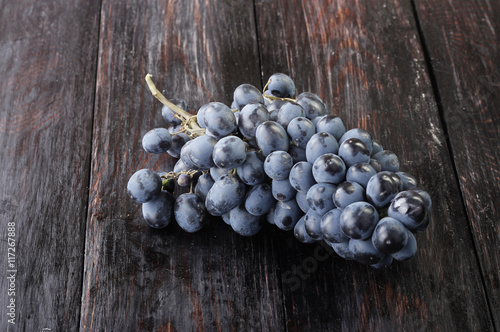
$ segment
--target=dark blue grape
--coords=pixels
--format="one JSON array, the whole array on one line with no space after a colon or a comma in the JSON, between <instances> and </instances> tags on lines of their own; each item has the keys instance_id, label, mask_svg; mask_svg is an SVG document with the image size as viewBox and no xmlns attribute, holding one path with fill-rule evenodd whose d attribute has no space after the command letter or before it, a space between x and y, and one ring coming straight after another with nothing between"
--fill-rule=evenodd
<instances>
[{"instance_id":1,"label":"dark blue grape","mask_svg":"<svg viewBox=\"0 0 500 332\"><path fill-rule=\"evenodd\" d=\"M335 243L328 242L330 243L328 243L333 249L336 253L338 255L342 258L348 260L353 260L353 253L350 251L349 246L350 241L345 241L347 242Z\"/></svg>"},{"instance_id":2,"label":"dark blue grape","mask_svg":"<svg viewBox=\"0 0 500 332\"><path fill-rule=\"evenodd\" d=\"M327 153L337 154L339 147L337 140L332 135L323 132L319 132L312 136L308 142L306 146L306 158L308 162L312 164L316 161L318 157Z\"/></svg>"},{"instance_id":3,"label":"dark blue grape","mask_svg":"<svg viewBox=\"0 0 500 332\"><path fill-rule=\"evenodd\" d=\"M185 133L184 132L180 132L183 128L183 127L179 125L180 126L170 127L168 130L172 137L172 143L171 147L167 151L168 154L175 158L179 158L180 156L180 152L185 143L190 140L189 136Z\"/></svg>"},{"instance_id":4,"label":"dark blue grape","mask_svg":"<svg viewBox=\"0 0 500 332\"><path fill-rule=\"evenodd\" d=\"M371 156L373 156L377 153L383 150L383 148L381 144L377 141L373 139L372 140L372 149Z\"/></svg>"},{"instance_id":5,"label":"dark blue grape","mask_svg":"<svg viewBox=\"0 0 500 332\"><path fill-rule=\"evenodd\" d=\"M283 180L288 178L291 169L293 165L293 161L291 156L287 152L283 151L274 151L267 156L264 163L264 171L271 179L276 180Z\"/></svg>"},{"instance_id":6,"label":"dark blue grape","mask_svg":"<svg viewBox=\"0 0 500 332\"><path fill-rule=\"evenodd\" d=\"M301 117L305 117L305 113L304 110L301 105L297 104L298 103L287 101L289 102L284 103L278 112L277 117L277 122L286 130L288 126L288 125L294 118Z\"/></svg>"},{"instance_id":7,"label":"dark blue grape","mask_svg":"<svg viewBox=\"0 0 500 332\"><path fill-rule=\"evenodd\" d=\"M339 243L348 241L349 237L342 231L340 224L340 218L342 211L338 209L333 209L324 214L321 220L320 227L322 234L323 238L328 241L334 243Z\"/></svg>"},{"instance_id":8,"label":"dark blue grape","mask_svg":"<svg viewBox=\"0 0 500 332\"><path fill-rule=\"evenodd\" d=\"M221 217L226 224L230 226L231 225L230 220L230 212L223 214Z\"/></svg>"},{"instance_id":9,"label":"dark blue grape","mask_svg":"<svg viewBox=\"0 0 500 332\"><path fill-rule=\"evenodd\" d=\"M396 172L396 175L401 179L402 185L402 190L406 190L413 189L417 187L417 179L412 175L408 173L402 172Z\"/></svg>"},{"instance_id":10,"label":"dark blue grape","mask_svg":"<svg viewBox=\"0 0 500 332\"><path fill-rule=\"evenodd\" d=\"M142 145L145 151L149 153L157 154L161 154L167 152L170 148L172 144L172 138L168 130L164 128L155 128L146 133L143 137L142 141Z\"/></svg>"},{"instance_id":11,"label":"dark blue grape","mask_svg":"<svg viewBox=\"0 0 500 332\"><path fill-rule=\"evenodd\" d=\"M180 187L185 187L191 184L191 177L186 174L180 174L178 177L177 182Z\"/></svg>"},{"instance_id":12,"label":"dark blue grape","mask_svg":"<svg viewBox=\"0 0 500 332\"><path fill-rule=\"evenodd\" d=\"M398 220L409 230L413 230L419 227L427 219L427 209L425 200L419 194L411 190L401 192L395 196L390 205L387 212L389 216Z\"/></svg>"},{"instance_id":13,"label":"dark blue grape","mask_svg":"<svg viewBox=\"0 0 500 332\"><path fill-rule=\"evenodd\" d=\"M173 172L178 173L184 171L189 171L190 169L191 168L187 166L182 159L179 159L174 166L173 171ZM193 166L194 168L194 165Z\"/></svg>"},{"instance_id":14,"label":"dark blue grape","mask_svg":"<svg viewBox=\"0 0 500 332\"><path fill-rule=\"evenodd\" d=\"M245 137L249 139L255 139L256 130L259 125L269 120L269 114L266 108L261 104L256 103L252 103L245 106L241 111L238 122L238 128L241 134Z\"/></svg>"},{"instance_id":15,"label":"dark blue grape","mask_svg":"<svg viewBox=\"0 0 500 332\"><path fill-rule=\"evenodd\" d=\"M253 103L257 103L264 104L264 99L262 95L261 91L254 86L250 84L242 84L236 88L233 95L233 99L235 103L239 110L241 110L248 104Z\"/></svg>"},{"instance_id":16,"label":"dark blue grape","mask_svg":"<svg viewBox=\"0 0 500 332\"><path fill-rule=\"evenodd\" d=\"M305 213L310 209L309 203L307 201L307 192L302 192L298 191L295 197L297 203L302 211Z\"/></svg>"},{"instance_id":17,"label":"dark blue grape","mask_svg":"<svg viewBox=\"0 0 500 332\"><path fill-rule=\"evenodd\" d=\"M310 209L306 214L304 220L306 233L313 239L316 240L321 240L323 235L322 236L321 227L321 222L322 216L317 213L312 209Z\"/></svg>"},{"instance_id":18,"label":"dark blue grape","mask_svg":"<svg viewBox=\"0 0 500 332\"><path fill-rule=\"evenodd\" d=\"M400 167L399 159L397 157L392 151L387 150L383 150L374 155L372 158L378 161L381 165L381 170L383 171L398 172Z\"/></svg>"},{"instance_id":19,"label":"dark blue grape","mask_svg":"<svg viewBox=\"0 0 500 332\"><path fill-rule=\"evenodd\" d=\"M291 230L295 227L295 225L298 221L303 215L302 211L299 207L295 199L293 199L286 201L279 201L277 202L274 214L274 221L276 226L281 229L286 231Z\"/></svg>"},{"instance_id":20,"label":"dark blue grape","mask_svg":"<svg viewBox=\"0 0 500 332\"><path fill-rule=\"evenodd\" d=\"M249 213L256 216L260 216L264 215L269 212L272 207L276 204L276 202L273 197L272 192L271 185L266 183L262 183L254 186L249 190L245 199L245 207Z\"/></svg>"},{"instance_id":21,"label":"dark blue grape","mask_svg":"<svg viewBox=\"0 0 500 332\"><path fill-rule=\"evenodd\" d=\"M337 188L335 185L328 183L317 183L310 188L307 193L307 201L311 209L321 216L323 215L335 207L332 197Z\"/></svg>"},{"instance_id":22,"label":"dark blue grape","mask_svg":"<svg viewBox=\"0 0 500 332\"><path fill-rule=\"evenodd\" d=\"M346 175L346 180L351 182L355 182L366 188L367 184L371 177L377 173L371 165L367 163L357 163L348 168Z\"/></svg>"},{"instance_id":23,"label":"dark blue grape","mask_svg":"<svg viewBox=\"0 0 500 332\"><path fill-rule=\"evenodd\" d=\"M273 197L277 200L282 201L286 201L290 200L294 198L297 192L291 185L288 179L283 179L285 180L272 180L272 191Z\"/></svg>"},{"instance_id":24,"label":"dark blue grape","mask_svg":"<svg viewBox=\"0 0 500 332\"><path fill-rule=\"evenodd\" d=\"M241 203L245 195L245 185L240 181L238 177L232 174L223 176L217 180L207 194L205 204L207 210L211 215L220 216L230 211Z\"/></svg>"},{"instance_id":25,"label":"dark blue grape","mask_svg":"<svg viewBox=\"0 0 500 332\"><path fill-rule=\"evenodd\" d=\"M390 202L396 195L399 191L399 187L400 183L394 178L395 174L390 172L380 172L373 176L369 181L366 188L366 194L368 202L379 208L387 206Z\"/></svg>"},{"instance_id":26,"label":"dark blue grape","mask_svg":"<svg viewBox=\"0 0 500 332\"><path fill-rule=\"evenodd\" d=\"M296 163L307 160L306 158L306 154L305 149L303 149L293 144L290 144L288 152L292 158L293 162Z\"/></svg>"},{"instance_id":27,"label":"dark blue grape","mask_svg":"<svg viewBox=\"0 0 500 332\"><path fill-rule=\"evenodd\" d=\"M316 184L312 172L312 166L309 162L301 161L303 162L298 162L294 165L290 171L289 177L289 181L292 187L297 191L307 193L310 187Z\"/></svg>"},{"instance_id":28,"label":"dark blue grape","mask_svg":"<svg viewBox=\"0 0 500 332\"><path fill-rule=\"evenodd\" d=\"M317 116L319 117L315 117L314 119L311 119L311 122L317 127L318 122L320 121L323 116Z\"/></svg>"},{"instance_id":29,"label":"dark blue grape","mask_svg":"<svg viewBox=\"0 0 500 332\"><path fill-rule=\"evenodd\" d=\"M297 98L296 102L303 107L305 112L308 119L313 119L320 116L326 115L328 112L325 104L318 95L308 92L302 92Z\"/></svg>"},{"instance_id":30,"label":"dark blue grape","mask_svg":"<svg viewBox=\"0 0 500 332\"><path fill-rule=\"evenodd\" d=\"M349 167L357 163L365 163L369 162L370 158L370 154L365 144L360 140L356 138L348 138L340 145L338 154L343 160L347 167Z\"/></svg>"},{"instance_id":31,"label":"dark blue grape","mask_svg":"<svg viewBox=\"0 0 500 332\"><path fill-rule=\"evenodd\" d=\"M276 202L271 208L267 214L265 216L266 221L270 224L272 225L276 225L275 224L274 216L277 203L278 202L273 199L274 202Z\"/></svg>"},{"instance_id":32,"label":"dark blue grape","mask_svg":"<svg viewBox=\"0 0 500 332\"><path fill-rule=\"evenodd\" d=\"M322 155L318 157L314 163L312 168L312 172L314 179L318 182L322 182L335 184L339 184L345 180L346 167L342 159L338 156L332 153L328 153Z\"/></svg>"},{"instance_id":33,"label":"dark blue grape","mask_svg":"<svg viewBox=\"0 0 500 332\"><path fill-rule=\"evenodd\" d=\"M400 261L405 261L410 259L414 257L416 253L417 249L417 243L414 235L410 232L408 232L408 240L404 248L397 252L391 255L397 260Z\"/></svg>"},{"instance_id":34,"label":"dark blue grape","mask_svg":"<svg viewBox=\"0 0 500 332\"><path fill-rule=\"evenodd\" d=\"M242 165L246 158L246 146L244 142L238 137L234 136L230 136L220 139L215 145L213 151L213 160L216 166L220 168L228 168L232 169Z\"/></svg>"},{"instance_id":35,"label":"dark blue grape","mask_svg":"<svg viewBox=\"0 0 500 332\"><path fill-rule=\"evenodd\" d=\"M382 167L379 161L378 161L374 159L370 159L369 163L370 165L377 173L382 171Z\"/></svg>"},{"instance_id":36,"label":"dark blue grape","mask_svg":"<svg viewBox=\"0 0 500 332\"><path fill-rule=\"evenodd\" d=\"M413 230L411 231L416 232L421 232L425 231L428 227L430 223L430 219L429 214L428 214L424 221L416 228Z\"/></svg>"},{"instance_id":37,"label":"dark blue grape","mask_svg":"<svg viewBox=\"0 0 500 332\"><path fill-rule=\"evenodd\" d=\"M287 132L293 143L300 148L305 149L308 143L312 136L316 133L316 129L313 123L308 119L304 117L296 117L290 121L287 128Z\"/></svg>"},{"instance_id":38,"label":"dark blue grape","mask_svg":"<svg viewBox=\"0 0 500 332\"><path fill-rule=\"evenodd\" d=\"M274 96L281 98L292 98L295 94L295 85L292 79L288 75L281 73L274 73L269 79L267 87L270 92Z\"/></svg>"},{"instance_id":39,"label":"dark blue grape","mask_svg":"<svg viewBox=\"0 0 500 332\"><path fill-rule=\"evenodd\" d=\"M348 131L341 137L339 141L339 145L340 145L346 140L350 138L355 138L359 139L365 144L369 151L370 155L373 149L373 145L371 136L368 132L363 129L359 128L355 128Z\"/></svg>"},{"instance_id":40,"label":"dark blue grape","mask_svg":"<svg viewBox=\"0 0 500 332\"><path fill-rule=\"evenodd\" d=\"M412 190L414 191L420 195L424 200L426 203L427 210L430 212L432 205L432 201L430 196L426 191L422 190Z\"/></svg>"},{"instance_id":41,"label":"dark blue grape","mask_svg":"<svg viewBox=\"0 0 500 332\"><path fill-rule=\"evenodd\" d=\"M193 193L185 193L180 195L179 195L175 202L174 211L175 218L179 226L185 231L189 233L197 232L204 226L206 217L207 215L204 203L200 197Z\"/></svg>"},{"instance_id":42,"label":"dark blue grape","mask_svg":"<svg viewBox=\"0 0 500 332\"><path fill-rule=\"evenodd\" d=\"M317 132L325 132L330 134L335 137L337 141L345 134L346 130L342 120L338 117L333 115L326 115L319 118L316 126L317 128Z\"/></svg>"},{"instance_id":43,"label":"dark blue grape","mask_svg":"<svg viewBox=\"0 0 500 332\"><path fill-rule=\"evenodd\" d=\"M181 158L187 166L189 166L183 156L184 154L194 165L194 169L203 170L208 170L215 165L213 161L213 152L215 145L217 142L214 138L206 135L200 136L186 143L184 147L181 151Z\"/></svg>"},{"instance_id":44,"label":"dark blue grape","mask_svg":"<svg viewBox=\"0 0 500 332\"><path fill-rule=\"evenodd\" d=\"M269 115L269 120L272 121L276 122L278 117L278 112L282 105L286 103L286 101L282 100L275 100L267 106L267 108Z\"/></svg>"},{"instance_id":45,"label":"dark blue grape","mask_svg":"<svg viewBox=\"0 0 500 332\"><path fill-rule=\"evenodd\" d=\"M264 169L264 156L259 152L255 151L251 151L247 153L245 161L242 165L237 168L237 173L240 178L245 184L250 185L255 185L261 183L266 179L266 175Z\"/></svg>"},{"instance_id":46,"label":"dark blue grape","mask_svg":"<svg viewBox=\"0 0 500 332\"><path fill-rule=\"evenodd\" d=\"M355 202L365 201L365 191L363 187L355 182L351 182L347 181L338 185L337 189L333 196L333 202L337 208L343 210L349 205Z\"/></svg>"},{"instance_id":47,"label":"dark blue grape","mask_svg":"<svg viewBox=\"0 0 500 332\"><path fill-rule=\"evenodd\" d=\"M226 136L230 134L236 130L236 120L234 114L228 106L219 102L210 102L204 112L204 123L207 129L206 133L218 139Z\"/></svg>"},{"instance_id":48,"label":"dark blue grape","mask_svg":"<svg viewBox=\"0 0 500 332\"><path fill-rule=\"evenodd\" d=\"M179 165L182 166L182 169L186 168L186 170L193 169L197 168L196 167L193 161L191 160L190 155L190 145L191 145L193 141L189 139L184 145L181 149L180 152L180 159L177 163L179 163L179 161L182 161L182 164ZM179 172L175 170L175 168L174 167L174 172Z\"/></svg>"},{"instance_id":49,"label":"dark blue grape","mask_svg":"<svg viewBox=\"0 0 500 332\"><path fill-rule=\"evenodd\" d=\"M220 168L216 166L215 166L211 168L210 169L209 173L213 180L216 181L222 176L225 175L229 174L233 169L229 168Z\"/></svg>"},{"instance_id":50,"label":"dark blue grape","mask_svg":"<svg viewBox=\"0 0 500 332\"><path fill-rule=\"evenodd\" d=\"M258 126L255 135L258 146L264 156L266 156L272 152L281 150L283 151L287 151L289 147L289 139L287 134L281 125L272 121L268 121L263 123Z\"/></svg>"},{"instance_id":51,"label":"dark blue grape","mask_svg":"<svg viewBox=\"0 0 500 332\"><path fill-rule=\"evenodd\" d=\"M168 106L164 105L161 110L162 116L166 122L173 126L177 126L181 124L182 120L174 115L177 114L168 107ZM180 99L173 98L169 100L177 106L182 109L186 111L188 110L187 104L184 100Z\"/></svg>"},{"instance_id":52,"label":"dark blue grape","mask_svg":"<svg viewBox=\"0 0 500 332\"><path fill-rule=\"evenodd\" d=\"M392 254L397 252L401 250L406 244L408 240L408 232L404 225L396 219L389 217L385 217L380 220L377 224L372 235L372 241L375 248L379 251L385 254Z\"/></svg>"},{"instance_id":53,"label":"dark blue grape","mask_svg":"<svg viewBox=\"0 0 500 332\"><path fill-rule=\"evenodd\" d=\"M206 110L209 106L209 104L205 104L198 110L196 119L198 124L201 128L206 128L206 126L204 120L205 112Z\"/></svg>"},{"instance_id":54,"label":"dark blue grape","mask_svg":"<svg viewBox=\"0 0 500 332\"><path fill-rule=\"evenodd\" d=\"M294 228L294 237L299 241L302 243L312 243L316 241L308 235L305 229L305 215L303 215L296 224Z\"/></svg>"},{"instance_id":55,"label":"dark blue grape","mask_svg":"<svg viewBox=\"0 0 500 332\"><path fill-rule=\"evenodd\" d=\"M262 229L263 225L261 217L252 215L247 211L243 205L239 205L231 210L229 214L230 218L230 224L233 230L240 235L245 236L252 236L258 233Z\"/></svg>"},{"instance_id":56,"label":"dark blue grape","mask_svg":"<svg viewBox=\"0 0 500 332\"><path fill-rule=\"evenodd\" d=\"M212 177L209 173L204 173L206 174L203 174L198 178L197 183L194 189L195 193L196 194L201 198L204 203L207 194L215 182Z\"/></svg>"},{"instance_id":57,"label":"dark blue grape","mask_svg":"<svg viewBox=\"0 0 500 332\"><path fill-rule=\"evenodd\" d=\"M349 242L349 249L352 253L353 259L360 263L367 265L374 265L379 263L385 258L385 254L378 251L373 245L371 239L364 240L360 239L351 239Z\"/></svg>"},{"instance_id":58,"label":"dark blue grape","mask_svg":"<svg viewBox=\"0 0 500 332\"><path fill-rule=\"evenodd\" d=\"M377 269L381 269L389 267L392 264L393 260L393 256L391 255L385 255L383 259L378 263L370 265L372 268Z\"/></svg>"},{"instance_id":59,"label":"dark blue grape","mask_svg":"<svg viewBox=\"0 0 500 332\"><path fill-rule=\"evenodd\" d=\"M172 195L165 191L161 191L161 193L152 200L147 202L142 205L142 210L143 216L146 222L150 227L155 228L162 228L167 226L171 221L173 207L174 203L174 199Z\"/></svg>"},{"instance_id":60,"label":"dark blue grape","mask_svg":"<svg viewBox=\"0 0 500 332\"><path fill-rule=\"evenodd\" d=\"M141 169L133 174L129 180L127 186L127 191L129 195L132 199L138 203L145 203L152 200L160 194L161 190L162 182L160 176L155 172L151 170L147 169Z\"/></svg>"},{"instance_id":61,"label":"dark blue grape","mask_svg":"<svg viewBox=\"0 0 500 332\"><path fill-rule=\"evenodd\" d=\"M379 219L377 210L370 204L366 202L355 202L346 207L343 211L340 218L340 224L343 232L352 239L366 239L370 237Z\"/></svg>"}]
</instances>

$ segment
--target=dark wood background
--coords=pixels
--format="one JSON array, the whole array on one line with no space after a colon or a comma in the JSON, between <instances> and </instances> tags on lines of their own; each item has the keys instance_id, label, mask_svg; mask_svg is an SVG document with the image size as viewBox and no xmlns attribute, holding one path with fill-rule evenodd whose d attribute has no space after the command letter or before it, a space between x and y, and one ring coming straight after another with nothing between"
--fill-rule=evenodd
<instances>
[{"instance_id":1,"label":"dark wood background","mask_svg":"<svg viewBox=\"0 0 500 332\"><path fill-rule=\"evenodd\" d=\"M461 0L450 2L434 0L303 1L283 0L151 1L127 0L16 1L0 0L0 270L0 324L3 331L267 331L498 331L500 324L500 95L500 2L491 0ZM149 229L142 220L140 207L127 197L125 188L129 177L138 169L171 170L174 159L145 154L139 140L151 128L165 125L160 115L160 106L145 89L144 76L149 72L167 97L183 97L194 111L208 101L231 102L233 89L245 81L261 88L272 72L285 72L294 79L299 91L315 91L326 101L332 113L341 116L348 127L363 127L399 156L404 170L414 174L433 197L432 222L428 230L418 235L419 252L413 260L379 271L343 260L319 244L299 244L290 233L268 227L252 238L241 238L217 218L198 234L186 234L174 225L160 231ZM8 222L16 223L16 325L8 323Z\"/></svg>"}]
</instances>

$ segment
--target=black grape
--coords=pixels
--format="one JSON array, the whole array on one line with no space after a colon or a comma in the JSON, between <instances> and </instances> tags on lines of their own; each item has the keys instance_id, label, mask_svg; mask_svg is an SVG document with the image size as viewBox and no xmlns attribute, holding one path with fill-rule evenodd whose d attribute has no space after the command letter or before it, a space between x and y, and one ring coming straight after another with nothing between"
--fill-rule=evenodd
<instances>
[{"instance_id":1,"label":"black grape","mask_svg":"<svg viewBox=\"0 0 500 332\"><path fill-rule=\"evenodd\" d=\"M132 199L138 203L145 203L152 200L160 194L162 182L160 176L155 172L151 170L147 169L141 169L133 174L129 180L127 186L127 191L129 195Z\"/></svg>"},{"instance_id":2,"label":"black grape","mask_svg":"<svg viewBox=\"0 0 500 332\"><path fill-rule=\"evenodd\" d=\"M274 214L274 221L276 226L281 229L287 231L293 229L298 221L303 215L302 211L299 207L295 199L293 199L286 201L279 201L277 202Z\"/></svg>"},{"instance_id":3,"label":"black grape","mask_svg":"<svg viewBox=\"0 0 500 332\"><path fill-rule=\"evenodd\" d=\"M172 145L172 138L168 130L164 128L155 128L146 133L143 137L142 142L143 147L146 152L156 154L160 154L164 153L168 151Z\"/></svg>"},{"instance_id":4,"label":"black grape","mask_svg":"<svg viewBox=\"0 0 500 332\"><path fill-rule=\"evenodd\" d=\"M261 183L266 179L266 175L264 169L264 162L265 158L260 152L256 151L251 151L247 153L245 161L241 166L237 167L237 173L240 178L245 184L250 185L255 185Z\"/></svg>"},{"instance_id":5,"label":"black grape","mask_svg":"<svg viewBox=\"0 0 500 332\"><path fill-rule=\"evenodd\" d=\"M284 98L292 98L295 94L295 85L292 79L288 75L280 73L275 73L269 78L269 82L267 87L271 94L277 97Z\"/></svg>"},{"instance_id":6,"label":"black grape","mask_svg":"<svg viewBox=\"0 0 500 332\"><path fill-rule=\"evenodd\" d=\"M162 228L167 226L170 224L174 202L173 196L169 193L165 191L160 191L162 192L153 199L148 201L142 205L142 212L144 219L149 226L153 228Z\"/></svg>"},{"instance_id":7,"label":"black grape","mask_svg":"<svg viewBox=\"0 0 500 332\"><path fill-rule=\"evenodd\" d=\"M223 176L217 180L207 194L205 203L207 210L211 215L220 216L230 211L241 203L245 194L245 185L240 181L238 177L232 174L228 174Z\"/></svg>"},{"instance_id":8,"label":"black grape","mask_svg":"<svg viewBox=\"0 0 500 332\"><path fill-rule=\"evenodd\" d=\"M306 214L304 219L306 232L309 236L315 240L320 240L324 237L321 231L321 222L322 216L317 213L312 209L310 209Z\"/></svg>"},{"instance_id":9,"label":"black grape","mask_svg":"<svg viewBox=\"0 0 500 332\"><path fill-rule=\"evenodd\" d=\"M235 103L239 110L241 110L248 104L253 103L257 103L264 104L264 99L262 95L261 91L254 86L250 84L242 84L236 88L233 95L234 104Z\"/></svg>"},{"instance_id":10,"label":"black grape","mask_svg":"<svg viewBox=\"0 0 500 332\"><path fill-rule=\"evenodd\" d=\"M213 160L216 166L220 168L227 168L231 169L240 166L245 161L246 157L246 146L244 142L238 137L234 136L229 136L221 139L216 143L213 149Z\"/></svg>"},{"instance_id":11,"label":"black grape","mask_svg":"<svg viewBox=\"0 0 500 332\"><path fill-rule=\"evenodd\" d=\"M256 130L256 135L255 135L258 146L264 156L266 156L272 152L281 150L283 151L287 151L289 147L289 139L287 134L283 127L277 123L271 121L267 121L259 125Z\"/></svg>"},{"instance_id":12,"label":"black grape","mask_svg":"<svg viewBox=\"0 0 500 332\"><path fill-rule=\"evenodd\" d=\"M261 124L269 120L269 114L265 107L261 104L256 103L252 103L245 106L241 111L238 122L238 128L241 134L245 137L249 139L255 139L256 131L257 127Z\"/></svg>"},{"instance_id":13,"label":"black grape","mask_svg":"<svg viewBox=\"0 0 500 332\"><path fill-rule=\"evenodd\" d=\"M198 195L191 193L185 193L178 196L177 200L175 201L174 212L175 218L179 226L185 231L191 233L199 231L204 225L206 217L206 211L204 203L202 199Z\"/></svg>"},{"instance_id":14,"label":"black grape","mask_svg":"<svg viewBox=\"0 0 500 332\"><path fill-rule=\"evenodd\" d=\"M346 130L342 120L338 117L333 115L326 115L319 118L316 126L317 128L317 132L325 132L330 134L335 137L337 141L345 134Z\"/></svg>"},{"instance_id":15,"label":"black grape","mask_svg":"<svg viewBox=\"0 0 500 332\"><path fill-rule=\"evenodd\" d=\"M264 171L271 179L276 180L280 180L287 179L289 175L291 169L293 165L293 161L291 156L287 152L283 151L274 151L267 156L264 162Z\"/></svg>"},{"instance_id":16,"label":"black grape","mask_svg":"<svg viewBox=\"0 0 500 332\"><path fill-rule=\"evenodd\" d=\"M271 185L266 183L262 183L254 186L249 190L245 199L245 207L249 213L253 215L258 216L264 215L269 212L276 203L274 199L272 194Z\"/></svg>"}]
</instances>

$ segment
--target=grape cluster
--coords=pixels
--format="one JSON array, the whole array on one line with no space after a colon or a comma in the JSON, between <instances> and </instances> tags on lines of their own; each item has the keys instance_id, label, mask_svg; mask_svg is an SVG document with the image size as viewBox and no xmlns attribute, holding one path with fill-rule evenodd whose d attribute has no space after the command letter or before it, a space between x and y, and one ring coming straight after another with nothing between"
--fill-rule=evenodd
<instances>
[{"instance_id":1,"label":"grape cluster","mask_svg":"<svg viewBox=\"0 0 500 332\"><path fill-rule=\"evenodd\" d=\"M429 224L431 200L427 192L417 189L416 177L400 171L400 162L394 153L385 149L366 131L360 128L346 130L343 121L337 116L329 114L327 107L318 95L306 91L296 96L295 84L289 76L279 73L271 76L262 92L250 84L242 84L235 89L231 108L220 102L211 102L201 107L195 116L188 113L186 103L181 100L168 100L156 89L149 75L145 78L153 95L163 103L162 116L171 127L153 129L145 134L142 141L144 149L151 153L168 153L178 160L172 172L157 172L147 169L138 170L130 179L127 186L128 194L137 202L142 204L143 216L148 225L155 228L166 227L173 218L184 231L197 232L205 225L208 215L219 216L240 235L251 236L260 231L266 221L285 231L293 231L295 238L301 242L325 241L339 256L378 268L389 266L394 259L401 261L409 259L415 255L417 246L414 234L425 230ZM189 192L174 196L175 183L182 187L190 187Z\"/></svg>"}]
</instances>

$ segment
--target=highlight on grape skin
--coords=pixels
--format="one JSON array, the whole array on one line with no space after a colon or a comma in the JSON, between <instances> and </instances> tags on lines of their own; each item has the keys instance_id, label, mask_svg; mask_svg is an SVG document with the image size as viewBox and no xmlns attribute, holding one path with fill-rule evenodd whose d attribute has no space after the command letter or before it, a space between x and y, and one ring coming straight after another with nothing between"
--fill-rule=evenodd
<instances>
[{"instance_id":1,"label":"highlight on grape skin","mask_svg":"<svg viewBox=\"0 0 500 332\"><path fill-rule=\"evenodd\" d=\"M159 170L141 169L131 176L127 185L128 195L136 202L142 204L143 220L152 228L177 227L189 233L197 232L210 222L222 224L216 227L229 227L240 236L252 236L269 227L291 232L298 242L306 244L322 241L333 248L340 258L371 266L376 269L387 268L395 261L404 262L418 254L415 234L423 231L430 226L432 202L430 195L418 186L418 178L404 170L404 165L395 153L377 141L363 128L346 128L339 114L332 114L320 96L311 92L298 93L296 85L287 74L277 73L271 76L262 90L247 82L235 87L231 107L219 102L208 102L200 107L196 115L191 114L184 99L166 99L155 86L150 75L146 75L146 83L153 96L162 102L159 111L164 125L145 132L141 143L145 151L154 155L165 154L177 160L173 170Z\"/></svg>"}]
</instances>

